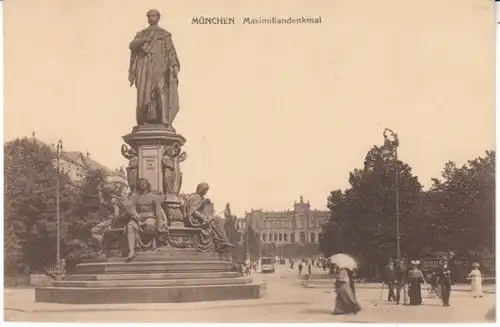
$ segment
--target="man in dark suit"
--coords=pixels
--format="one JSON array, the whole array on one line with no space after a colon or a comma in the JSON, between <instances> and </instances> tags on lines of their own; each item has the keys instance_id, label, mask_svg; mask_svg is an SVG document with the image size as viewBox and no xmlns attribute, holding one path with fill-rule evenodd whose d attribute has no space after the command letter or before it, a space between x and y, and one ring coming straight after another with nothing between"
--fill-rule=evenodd
<instances>
[{"instance_id":1,"label":"man in dark suit","mask_svg":"<svg viewBox=\"0 0 500 327\"><path fill-rule=\"evenodd\" d=\"M390 259L387 266L386 266L384 274L384 283L387 284L389 290L388 301L396 301L395 290L395 285L396 277L394 263L392 259Z\"/></svg>"},{"instance_id":2,"label":"man in dark suit","mask_svg":"<svg viewBox=\"0 0 500 327\"><path fill-rule=\"evenodd\" d=\"M450 296L452 283L451 276L451 271L448 267L448 263L446 259L443 259L441 263L441 267L438 269L437 274L438 282L441 288L441 291L443 306L448 307L449 305Z\"/></svg>"},{"instance_id":3,"label":"man in dark suit","mask_svg":"<svg viewBox=\"0 0 500 327\"><path fill-rule=\"evenodd\" d=\"M395 268L396 291L396 302L397 306L400 302L401 296L401 292L403 289L403 305L407 305L409 301L408 296L408 269L407 269L403 260L399 260L397 265Z\"/></svg>"}]
</instances>

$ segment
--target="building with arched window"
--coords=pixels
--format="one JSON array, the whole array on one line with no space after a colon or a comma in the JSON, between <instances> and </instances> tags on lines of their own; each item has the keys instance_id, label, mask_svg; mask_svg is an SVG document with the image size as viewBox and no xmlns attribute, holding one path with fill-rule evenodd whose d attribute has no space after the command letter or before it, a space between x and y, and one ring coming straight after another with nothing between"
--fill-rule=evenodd
<instances>
[{"instance_id":1,"label":"building with arched window","mask_svg":"<svg viewBox=\"0 0 500 327\"><path fill-rule=\"evenodd\" d=\"M247 221L256 233L260 235L260 239L263 245L269 244L273 244L277 246L285 246L291 244L297 244L301 245L308 244L319 244L319 235L322 231L322 226L326 223L331 213L327 210L320 210L310 209L310 202L304 202L301 196L299 201L294 203L293 209L284 211L263 211L262 209L246 212L245 218L239 219L238 226L239 231L244 233L244 226Z\"/></svg>"}]
</instances>

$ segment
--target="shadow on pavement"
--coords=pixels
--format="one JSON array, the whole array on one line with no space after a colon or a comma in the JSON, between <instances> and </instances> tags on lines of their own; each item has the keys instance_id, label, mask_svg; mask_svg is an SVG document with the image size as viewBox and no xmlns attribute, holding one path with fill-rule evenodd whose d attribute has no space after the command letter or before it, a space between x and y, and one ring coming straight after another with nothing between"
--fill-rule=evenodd
<instances>
[{"instance_id":1,"label":"shadow on pavement","mask_svg":"<svg viewBox=\"0 0 500 327\"><path fill-rule=\"evenodd\" d=\"M494 322L496 321L496 308L494 307L490 309L485 316L485 318L487 321Z\"/></svg>"},{"instance_id":2,"label":"shadow on pavement","mask_svg":"<svg viewBox=\"0 0 500 327\"><path fill-rule=\"evenodd\" d=\"M298 311L299 313L312 314L323 314L332 315L332 310L320 309L306 309Z\"/></svg>"}]
</instances>

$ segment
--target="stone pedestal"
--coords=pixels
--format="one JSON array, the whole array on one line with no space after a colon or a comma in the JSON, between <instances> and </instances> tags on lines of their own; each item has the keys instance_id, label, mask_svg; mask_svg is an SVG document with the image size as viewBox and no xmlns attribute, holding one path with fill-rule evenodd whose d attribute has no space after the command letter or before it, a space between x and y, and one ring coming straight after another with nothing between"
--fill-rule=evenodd
<instances>
[{"instance_id":1,"label":"stone pedestal","mask_svg":"<svg viewBox=\"0 0 500 327\"><path fill-rule=\"evenodd\" d=\"M199 230L195 228L191 228L182 226L172 226L168 228L168 232L163 235L158 235L157 239L157 244L160 249L164 247L168 247L182 249L194 249L197 247L198 243Z\"/></svg>"},{"instance_id":2,"label":"stone pedestal","mask_svg":"<svg viewBox=\"0 0 500 327\"><path fill-rule=\"evenodd\" d=\"M74 274L70 275L63 281L54 282L52 286L35 288L35 302L82 304L145 303L166 303L244 299L257 298L261 297L265 288L265 284L256 283L249 277L242 277L236 272L232 271L232 263L217 253L201 253L192 248L162 248L157 251L138 253L133 262L126 262L124 257L106 258L100 258L86 261L78 265Z\"/></svg>"},{"instance_id":3,"label":"stone pedestal","mask_svg":"<svg viewBox=\"0 0 500 327\"><path fill-rule=\"evenodd\" d=\"M122 155L129 160L128 175L129 185L136 186L138 177L147 179L151 185L151 190L145 193L155 193L158 197L166 217L166 226L160 226L149 236L154 237L148 252L136 252L136 256L128 261L123 255L128 252L124 226L115 226L104 234L106 254L83 262L76 267L76 272L62 281L54 282L52 286L35 288L35 301L40 302L71 303L77 304L98 303L185 302L259 298L265 287L253 282L251 278L241 276L233 270L233 265L226 254L198 252L200 229L186 226L182 200L179 195L182 178L179 165L187 156L180 148L187 142L184 137L169 130L163 125L149 124L134 127L130 134L123 136L124 141L130 146L122 145Z\"/></svg>"},{"instance_id":4,"label":"stone pedestal","mask_svg":"<svg viewBox=\"0 0 500 327\"><path fill-rule=\"evenodd\" d=\"M181 147L185 144L186 140L182 135L176 134L168 130L164 125L158 124L150 124L148 125L141 125L134 127L131 133L123 136L123 140L132 148L135 150L138 156L138 172L137 177L146 179L151 183L152 193L163 194L163 179L162 158L167 146L176 146Z\"/></svg>"}]
</instances>

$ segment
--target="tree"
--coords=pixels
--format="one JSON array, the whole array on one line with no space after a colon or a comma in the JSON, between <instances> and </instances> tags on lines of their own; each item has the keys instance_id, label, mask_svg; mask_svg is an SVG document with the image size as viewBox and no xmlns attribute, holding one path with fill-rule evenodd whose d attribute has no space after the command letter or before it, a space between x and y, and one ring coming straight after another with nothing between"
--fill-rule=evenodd
<instances>
[{"instance_id":1,"label":"tree","mask_svg":"<svg viewBox=\"0 0 500 327\"><path fill-rule=\"evenodd\" d=\"M32 271L44 271L45 267L55 264L56 254L56 208L57 178L60 182L60 230L63 238L66 232L66 227L72 204L75 198L74 186L66 175L58 172L54 166L54 154L50 148L33 140L24 139L15 140L4 144L4 158L5 166L4 170L5 218L5 226L4 230L7 250L5 263L9 265L8 271L18 271L26 267ZM13 266L17 261L18 267Z\"/></svg>"},{"instance_id":2,"label":"tree","mask_svg":"<svg viewBox=\"0 0 500 327\"><path fill-rule=\"evenodd\" d=\"M485 156L477 158L460 167L451 161L446 164L440 179L434 179L434 184L429 192L435 207L435 224L441 237L438 241L446 249L452 249L457 252L465 253L472 252L494 253L495 239L495 151L487 151Z\"/></svg>"},{"instance_id":3,"label":"tree","mask_svg":"<svg viewBox=\"0 0 500 327\"><path fill-rule=\"evenodd\" d=\"M243 245L246 252L247 246L248 248L248 252L252 260L255 260L259 258L260 246L261 246L260 241L260 235L254 231L252 227L249 224L244 234L243 235Z\"/></svg>"},{"instance_id":4,"label":"tree","mask_svg":"<svg viewBox=\"0 0 500 327\"><path fill-rule=\"evenodd\" d=\"M440 252L466 254L470 260L479 260L485 265L494 266L495 160L495 151L488 151L484 157L477 158L460 167L452 162L446 163L440 179L433 179L434 185L424 193L416 177L412 176L410 167L402 162L398 162L401 249L409 258L436 257ZM357 256L361 263L374 264L385 262L388 257L394 256L396 247L395 194L395 159L382 148L374 147L367 153L364 169L355 169L349 176L350 187L346 190L333 190L327 200L331 215L320 236L320 251L328 256L338 252L346 252Z\"/></svg>"},{"instance_id":5,"label":"tree","mask_svg":"<svg viewBox=\"0 0 500 327\"><path fill-rule=\"evenodd\" d=\"M422 187L417 178L412 175L410 166L398 160L375 145L367 154L364 169L355 169L349 176L350 188L344 191L338 190L331 192L328 201L328 206L331 212L331 216L320 237L320 249L326 256L339 252L346 252L359 257L362 262L370 263L383 262L396 254L396 167L398 172L398 182L401 235L410 235L416 232L419 227L418 221L421 217L416 216L412 208L421 201L421 191ZM407 246L412 243L401 242L403 253L412 250Z\"/></svg>"},{"instance_id":6,"label":"tree","mask_svg":"<svg viewBox=\"0 0 500 327\"><path fill-rule=\"evenodd\" d=\"M79 196L73 207L72 216L74 217L68 227L68 235L67 242L86 248L90 246L91 229L104 220L109 219L113 212L113 199L120 198L120 189L113 186L107 183L105 172L99 169L97 170L87 170L83 179L79 185L78 190Z\"/></svg>"},{"instance_id":7,"label":"tree","mask_svg":"<svg viewBox=\"0 0 500 327\"><path fill-rule=\"evenodd\" d=\"M236 225L237 221L237 217L231 213L230 205L228 202L226 205L226 209L224 214L225 216L225 221L224 225L226 233L230 242L234 245L236 245L240 240L240 234L238 230Z\"/></svg>"}]
</instances>

